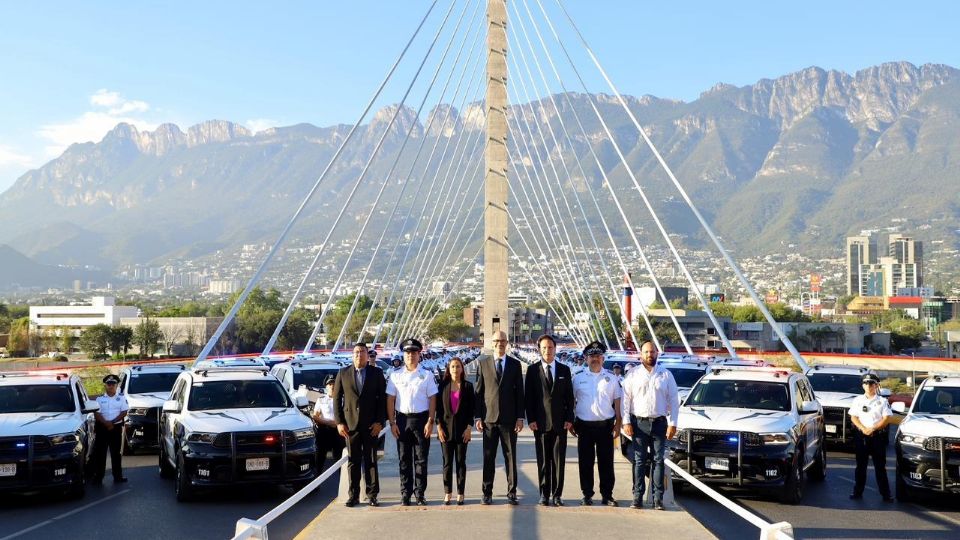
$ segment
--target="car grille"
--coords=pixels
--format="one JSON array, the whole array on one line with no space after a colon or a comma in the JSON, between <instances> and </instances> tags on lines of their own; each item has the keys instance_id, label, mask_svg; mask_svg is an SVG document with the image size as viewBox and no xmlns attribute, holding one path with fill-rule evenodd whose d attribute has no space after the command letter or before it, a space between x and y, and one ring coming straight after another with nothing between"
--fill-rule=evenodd
<instances>
[{"instance_id":1,"label":"car grille","mask_svg":"<svg viewBox=\"0 0 960 540\"><path fill-rule=\"evenodd\" d=\"M24 455L27 451L27 447L31 440L27 437L4 437L0 439L0 456L13 456Z\"/></svg>"},{"instance_id":2,"label":"car grille","mask_svg":"<svg viewBox=\"0 0 960 540\"><path fill-rule=\"evenodd\" d=\"M691 450L696 451L726 453L732 452L736 450L740 441L742 441L744 447L757 447L763 445L758 434L747 432L728 431L720 430L702 430L690 429L686 436L690 438L691 442Z\"/></svg>"},{"instance_id":3,"label":"car grille","mask_svg":"<svg viewBox=\"0 0 960 540\"><path fill-rule=\"evenodd\" d=\"M924 443L924 450L939 452L943 447L946 452L960 452L960 438L929 437Z\"/></svg>"}]
</instances>

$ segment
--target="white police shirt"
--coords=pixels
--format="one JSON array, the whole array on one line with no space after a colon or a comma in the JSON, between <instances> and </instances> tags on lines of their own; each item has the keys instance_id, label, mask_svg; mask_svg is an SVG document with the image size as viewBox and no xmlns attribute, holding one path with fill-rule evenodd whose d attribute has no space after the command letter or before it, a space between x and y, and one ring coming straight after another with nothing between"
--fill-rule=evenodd
<instances>
[{"instance_id":1,"label":"white police shirt","mask_svg":"<svg viewBox=\"0 0 960 540\"><path fill-rule=\"evenodd\" d=\"M391 373L388 380L386 391L388 395L396 397L396 411L405 414L415 414L429 411L429 399L438 393L438 389L434 375L418 365L416 370L411 371L403 367Z\"/></svg>"},{"instance_id":2,"label":"white police shirt","mask_svg":"<svg viewBox=\"0 0 960 540\"><path fill-rule=\"evenodd\" d=\"M105 421L112 422L123 412L128 410L129 406L125 395L118 392L112 397L106 394L99 396L96 400L100 408L99 412Z\"/></svg>"},{"instance_id":3,"label":"white police shirt","mask_svg":"<svg viewBox=\"0 0 960 540\"><path fill-rule=\"evenodd\" d=\"M884 417L892 416L892 412L889 403L887 399L877 394L873 398L869 398L865 395L857 396L852 403L849 410L850 416L854 416L859 418L861 424L868 428L872 428L880 423Z\"/></svg>"},{"instance_id":4,"label":"white police shirt","mask_svg":"<svg viewBox=\"0 0 960 540\"><path fill-rule=\"evenodd\" d=\"M594 373L588 369L584 369L573 377L575 404L575 418L585 421L600 421L612 419L616 416L613 401L622 397L622 390L617 376L602 368L598 373Z\"/></svg>"},{"instance_id":5,"label":"white police shirt","mask_svg":"<svg viewBox=\"0 0 960 540\"><path fill-rule=\"evenodd\" d=\"M316 400L313 411L315 413L319 413L322 418L326 420L335 420L334 413L334 401L332 397L326 395L322 395Z\"/></svg>"},{"instance_id":6,"label":"white police shirt","mask_svg":"<svg viewBox=\"0 0 960 540\"><path fill-rule=\"evenodd\" d=\"M630 371L623 381L622 415L625 423L630 415L640 418L667 416L669 426L676 426L679 412L679 400L677 386L673 377L669 371L658 364L650 373L645 367L640 366Z\"/></svg>"}]
</instances>

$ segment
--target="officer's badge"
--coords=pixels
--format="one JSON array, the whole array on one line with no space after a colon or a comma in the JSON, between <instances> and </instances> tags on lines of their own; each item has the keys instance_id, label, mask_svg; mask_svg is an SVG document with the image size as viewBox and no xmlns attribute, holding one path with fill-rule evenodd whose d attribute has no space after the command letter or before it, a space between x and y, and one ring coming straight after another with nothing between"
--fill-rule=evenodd
<instances>
[{"instance_id":1,"label":"officer's badge","mask_svg":"<svg viewBox=\"0 0 960 540\"><path fill-rule=\"evenodd\" d=\"M604 381L607 382L611 381L610 380L609 376L605 375L604 377Z\"/></svg>"}]
</instances>

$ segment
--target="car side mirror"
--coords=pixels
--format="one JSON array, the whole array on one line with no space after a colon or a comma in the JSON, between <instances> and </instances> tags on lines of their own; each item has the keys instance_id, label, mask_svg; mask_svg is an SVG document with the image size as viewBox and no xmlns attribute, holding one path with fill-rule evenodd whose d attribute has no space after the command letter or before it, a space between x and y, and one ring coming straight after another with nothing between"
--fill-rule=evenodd
<instances>
[{"instance_id":1,"label":"car side mirror","mask_svg":"<svg viewBox=\"0 0 960 540\"><path fill-rule=\"evenodd\" d=\"M168 400L163 403L162 411L166 413L179 413L181 409L180 404L177 400Z\"/></svg>"},{"instance_id":2,"label":"car side mirror","mask_svg":"<svg viewBox=\"0 0 960 540\"><path fill-rule=\"evenodd\" d=\"M99 412L100 408L98 402L94 400L85 400L81 412L84 414L94 413Z\"/></svg>"},{"instance_id":3,"label":"car side mirror","mask_svg":"<svg viewBox=\"0 0 960 540\"><path fill-rule=\"evenodd\" d=\"M892 391L890 389L886 388L881 388L878 394L882 397L888 397L892 395Z\"/></svg>"},{"instance_id":4,"label":"car side mirror","mask_svg":"<svg viewBox=\"0 0 960 540\"><path fill-rule=\"evenodd\" d=\"M297 408L303 408L308 406L309 402L308 398L304 395L297 395L295 398L295 403Z\"/></svg>"},{"instance_id":5,"label":"car side mirror","mask_svg":"<svg viewBox=\"0 0 960 540\"><path fill-rule=\"evenodd\" d=\"M892 411L898 414L906 414L906 404L902 402L896 402L891 405Z\"/></svg>"},{"instance_id":6,"label":"car side mirror","mask_svg":"<svg viewBox=\"0 0 960 540\"><path fill-rule=\"evenodd\" d=\"M818 413L822 410L819 402L815 401L806 401L802 402L801 407L801 412L805 414L814 413Z\"/></svg>"}]
</instances>

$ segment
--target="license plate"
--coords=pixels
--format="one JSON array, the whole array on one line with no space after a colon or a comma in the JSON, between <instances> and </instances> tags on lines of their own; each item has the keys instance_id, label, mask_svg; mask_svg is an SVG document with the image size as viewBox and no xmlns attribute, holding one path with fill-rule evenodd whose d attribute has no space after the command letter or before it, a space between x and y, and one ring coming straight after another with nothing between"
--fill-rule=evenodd
<instances>
[{"instance_id":1,"label":"license plate","mask_svg":"<svg viewBox=\"0 0 960 540\"><path fill-rule=\"evenodd\" d=\"M729 458L705 457L705 465L706 469L724 471L730 471Z\"/></svg>"},{"instance_id":2,"label":"license plate","mask_svg":"<svg viewBox=\"0 0 960 540\"><path fill-rule=\"evenodd\" d=\"M252 458L246 460L246 471L262 471L269 470L270 463L268 458Z\"/></svg>"},{"instance_id":3,"label":"license plate","mask_svg":"<svg viewBox=\"0 0 960 540\"><path fill-rule=\"evenodd\" d=\"M0 477L16 476L17 464L0 464Z\"/></svg>"},{"instance_id":4,"label":"license plate","mask_svg":"<svg viewBox=\"0 0 960 540\"><path fill-rule=\"evenodd\" d=\"M827 424L826 426L825 424L825 429L826 433L830 433L833 434L837 433L837 426L835 425L831 425Z\"/></svg>"}]
</instances>

